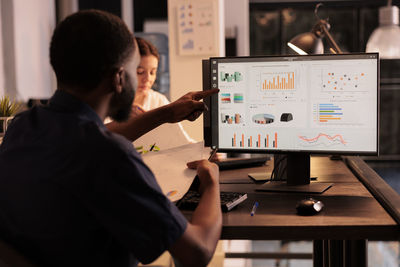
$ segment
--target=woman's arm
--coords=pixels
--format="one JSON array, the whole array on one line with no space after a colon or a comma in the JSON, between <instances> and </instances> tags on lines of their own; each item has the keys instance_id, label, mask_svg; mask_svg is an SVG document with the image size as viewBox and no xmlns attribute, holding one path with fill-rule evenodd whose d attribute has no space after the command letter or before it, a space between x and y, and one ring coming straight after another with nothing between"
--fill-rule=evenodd
<instances>
[{"instance_id":1,"label":"woman's arm","mask_svg":"<svg viewBox=\"0 0 400 267\"><path fill-rule=\"evenodd\" d=\"M131 116L128 121L120 123L116 122L107 123L106 125L109 130L122 135L132 141L136 140L139 137L164 123L175 123L186 119L192 121L196 120L206 108L205 104L199 100L219 92L218 88L213 90L192 92L186 94L177 100L167 105L157 108L136 116Z\"/></svg>"}]
</instances>

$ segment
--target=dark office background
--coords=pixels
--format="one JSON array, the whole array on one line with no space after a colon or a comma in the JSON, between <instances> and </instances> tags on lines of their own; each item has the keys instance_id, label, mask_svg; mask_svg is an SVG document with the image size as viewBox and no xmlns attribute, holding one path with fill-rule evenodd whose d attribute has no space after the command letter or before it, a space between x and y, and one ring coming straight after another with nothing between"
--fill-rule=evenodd
<instances>
[{"instance_id":1,"label":"dark office background","mask_svg":"<svg viewBox=\"0 0 400 267\"><path fill-rule=\"evenodd\" d=\"M343 51L348 52L364 52L369 37L374 29L378 27L378 8L387 4L387 0L336 1L332 0L318 1L313 0L305 1L249 0L250 15L249 19L250 31L250 55L271 55L291 53L286 44L291 38L300 33L310 31L317 20L314 14L314 10L317 3L323 3L318 12L319 18L328 19L331 26L330 33ZM383 157L376 160L371 159L366 162L380 174L396 191L400 193L400 182L398 178L400 171L399 161L395 160L400 154L400 143L398 139L400 135L400 60L381 60L381 93L380 116L380 153ZM167 0L134 0L134 32L142 32L145 20L167 20L168 13ZM105 10L121 16L121 2L105 0L79 0L79 10L93 8ZM234 56L237 47L235 38L226 38L226 56ZM400 0L392 0L393 5L400 6ZM329 47L324 42L324 48ZM225 0L226 5L230 0ZM397 250L392 254L397 255Z\"/></svg>"},{"instance_id":2,"label":"dark office background","mask_svg":"<svg viewBox=\"0 0 400 267\"><path fill-rule=\"evenodd\" d=\"M323 3L318 12L318 16L323 19L328 19L331 26L330 33L344 52L364 52L369 37L375 28L379 26L378 15L378 8L387 4L387 1L280 1L250 1L250 55L264 55L287 54L292 53L286 43L298 33L309 32L318 19L314 16L314 10L317 3ZM400 60L381 60L381 84L380 139L380 155L400 155L400 145L398 141L400 134L400 92ZM329 53L329 46L324 41L325 52ZM393 1L393 5L400 5L399 1Z\"/></svg>"},{"instance_id":3,"label":"dark office background","mask_svg":"<svg viewBox=\"0 0 400 267\"><path fill-rule=\"evenodd\" d=\"M79 0L78 3L79 10L91 9L95 9L104 10L114 14L121 17L122 12L120 11L122 10L121 5L121 1L98 0Z\"/></svg>"},{"instance_id":4,"label":"dark office background","mask_svg":"<svg viewBox=\"0 0 400 267\"><path fill-rule=\"evenodd\" d=\"M369 37L374 29L378 27L378 8L387 4L387 0L329 1L290 1L250 0L250 15L249 19L250 31L250 55L271 55L292 53L286 44L291 38L300 33L310 31L317 20L314 14L314 10L317 3L323 3L318 12L318 16L323 19L328 19L331 26L330 32L337 43L344 52L364 52ZM381 98L380 129L380 149L381 155L400 155L400 143L397 138L400 134L400 88L400 60L381 60ZM167 20L167 1L153 0L133 1L134 17L134 32L143 32L144 21L148 19L155 20ZM79 10L93 8L105 10L121 16L121 2L105 0L79 0ZM236 46L236 40L229 37L226 41L226 56L235 56ZM399 6L400 0L393 0L393 4ZM329 53L328 46L325 42L325 52Z\"/></svg>"},{"instance_id":5,"label":"dark office background","mask_svg":"<svg viewBox=\"0 0 400 267\"><path fill-rule=\"evenodd\" d=\"M292 37L299 33L309 31L317 20L314 14L315 5L320 2L323 3L318 12L319 17L324 19L328 18L331 25L330 31L334 38L343 50L347 52L360 52L365 51L365 46L369 36L378 25L378 7L386 5L387 1L382 0L352 1L280 1L258 0L250 0L250 55L264 55L285 54L290 53L286 44ZM158 20L167 20L167 1L153 0L147 0L145 1L133 1L134 19L134 31L139 32L143 31L143 26L146 19ZM108 11L121 17L121 1L97 0L79 0L79 10L94 8ZM393 4L400 5L400 0L394 0ZM231 49L228 45L227 49Z\"/></svg>"}]
</instances>

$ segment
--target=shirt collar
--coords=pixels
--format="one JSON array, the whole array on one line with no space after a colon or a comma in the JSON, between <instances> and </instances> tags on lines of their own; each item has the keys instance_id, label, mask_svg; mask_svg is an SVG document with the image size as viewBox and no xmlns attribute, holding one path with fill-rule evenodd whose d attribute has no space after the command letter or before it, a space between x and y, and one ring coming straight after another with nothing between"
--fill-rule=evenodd
<instances>
[{"instance_id":1,"label":"shirt collar","mask_svg":"<svg viewBox=\"0 0 400 267\"><path fill-rule=\"evenodd\" d=\"M56 110L73 113L75 113L81 118L86 120L93 121L101 127L105 127L103 122L95 111L87 104L83 102L71 94L63 90L58 89L51 98L49 102L49 108Z\"/></svg>"}]
</instances>

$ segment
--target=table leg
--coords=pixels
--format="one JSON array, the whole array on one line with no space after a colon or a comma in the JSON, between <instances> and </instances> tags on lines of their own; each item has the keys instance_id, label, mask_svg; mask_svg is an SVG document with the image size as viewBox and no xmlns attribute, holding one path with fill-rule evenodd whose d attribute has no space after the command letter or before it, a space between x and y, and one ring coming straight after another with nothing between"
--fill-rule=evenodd
<instances>
[{"instance_id":1,"label":"table leg","mask_svg":"<svg viewBox=\"0 0 400 267\"><path fill-rule=\"evenodd\" d=\"M322 267L324 266L323 257L323 245L324 241L322 240L314 240L313 243L313 267Z\"/></svg>"},{"instance_id":2,"label":"table leg","mask_svg":"<svg viewBox=\"0 0 400 267\"><path fill-rule=\"evenodd\" d=\"M345 266L354 266L367 267L368 263L368 255L367 251L368 247L368 241L366 240L345 240L344 243L345 262Z\"/></svg>"},{"instance_id":3,"label":"table leg","mask_svg":"<svg viewBox=\"0 0 400 267\"><path fill-rule=\"evenodd\" d=\"M344 241L342 240L328 240L328 254L329 260L328 258L329 265L327 266L332 267L338 267L345 266L344 263Z\"/></svg>"},{"instance_id":4,"label":"table leg","mask_svg":"<svg viewBox=\"0 0 400 267\"><path fill-rule=\"evenodd\" d=\"M313 267L351 267L355 266L360 267L367 267L367 240L313 240Z\"/></svg>"},{"instance_id":5,"label":"table leg","mask_svg":"<svg viewBox=\"0 0 400 267\"><path fill-rule=\"evenodd\" d=\"M330 257L329 248L329 240L314 240L313 243L313 266L316 267L329 267L329 255Z\"/></svg>"}]
</instances>

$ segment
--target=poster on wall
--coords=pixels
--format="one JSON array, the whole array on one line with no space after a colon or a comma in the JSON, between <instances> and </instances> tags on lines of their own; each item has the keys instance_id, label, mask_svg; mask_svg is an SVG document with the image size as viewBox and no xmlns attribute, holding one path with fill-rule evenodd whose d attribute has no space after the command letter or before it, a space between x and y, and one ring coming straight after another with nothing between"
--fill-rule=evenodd
<instances>
[{"instance_id":1,"label":"poster on wall","mask_svg":"<svg viewBox=\"0 0 400 267\"><path fill-rule=\"evenodd\" d=\"M215 53L217 44L217 39L215 35L217 31L218 24L215 22L218 14L217 8L214 3L214 1L204 1L182 1L178 2L176 15L177 14L179 55L206 55Z\"/></svg>"}]
</instances>

